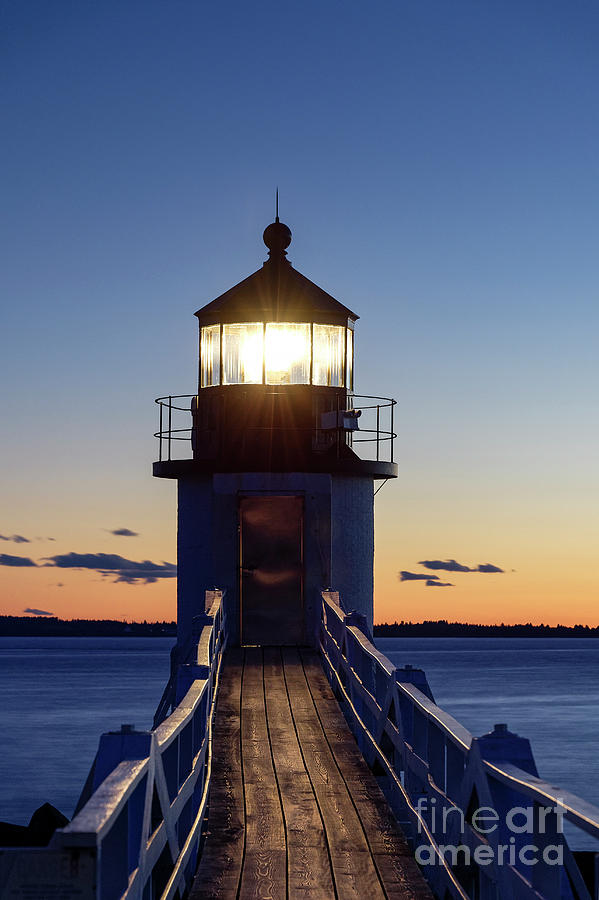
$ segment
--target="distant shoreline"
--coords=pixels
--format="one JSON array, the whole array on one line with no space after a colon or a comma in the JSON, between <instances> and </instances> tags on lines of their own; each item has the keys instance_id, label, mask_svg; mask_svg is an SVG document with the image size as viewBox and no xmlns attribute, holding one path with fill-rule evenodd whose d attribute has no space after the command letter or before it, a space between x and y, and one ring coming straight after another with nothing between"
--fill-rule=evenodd
<instances>
[{"instance_id":1,"label":"distant shoreline","mask_svg":"<svg viewBox=\"0 0 599 900\"><path fill-rule=\"evenodd\" d=\"M176 622L124 622L120 620L90 620L86 619L64 620L54 617L30 616L0 616L0 637L144 637L176 637ZM526 624L506 625L480 625L439 620L417 623L399 622L374 625L374 637L519 637L536 638L559 637L582 638L599 637L599 626L593 627L580 625L570 626L555 626Z\"/></svg>"},{"instance_id":2,"label":"distant shoreline","mask_svg":"<svg viewBox=\"0 0 599 900\"><path fill-rule=\"evenodd\" d=\"M55 617L41 616L0 616L0 637L9 637L27 636L36 637L176 637L176 622L125 622L121 620L89 620L85 619L63 620Z\"/></svg>"},{"instance_id":3,"label":"distant shoreline","mask_svg":"<svg viewBox=\"0 0 599 900\"><path fill-rule=\"evenodd\" d=\"M445 638L460 637L519 637L534 638L561 637L582 638L599 637L599 626L595 627L581 625L569 626L559 625L555 626L526 624L504 625L486 625L441 621L427 621L420 623L408 623L406 622L374 625L374 637L441 637Z\"/></svg>"}]
</instances>

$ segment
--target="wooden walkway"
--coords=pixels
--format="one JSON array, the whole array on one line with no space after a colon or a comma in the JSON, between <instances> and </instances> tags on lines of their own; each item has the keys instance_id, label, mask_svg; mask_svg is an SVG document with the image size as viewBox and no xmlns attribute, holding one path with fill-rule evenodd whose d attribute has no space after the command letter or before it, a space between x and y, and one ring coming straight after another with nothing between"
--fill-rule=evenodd
<instances>
[{"instance_id":1,"label":"wooden walkway","mask_svg":"<svg viewBox=\"0 0 599 900\"><path fill-rule=\"evenodd\" d=\"M294 900L298 898L325 900L421 900L433 898L374 778L363 759L330 688L316 653L292 648L255 648L229 651L222 672L214 727L213 766L207 838L189 900Z\"/></svg>"}]
</instances>

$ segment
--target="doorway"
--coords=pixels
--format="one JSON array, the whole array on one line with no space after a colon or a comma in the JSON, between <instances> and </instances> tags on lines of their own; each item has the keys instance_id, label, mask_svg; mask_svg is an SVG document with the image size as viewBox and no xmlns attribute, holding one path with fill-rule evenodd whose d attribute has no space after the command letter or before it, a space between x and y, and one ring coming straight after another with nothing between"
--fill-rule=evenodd
<instances>
[{"instance_id":1,"label":"doorway","mask_svg":"<svg viewBox=\"0 0 599 900\"><path fill-rule=\"evenodd\" d=\"M240 587L241 643L245 645L299 645L304 640L303 614L303 517L304 505L302 496L248 496L240 498Z\"/></svg>"}]
</instances>

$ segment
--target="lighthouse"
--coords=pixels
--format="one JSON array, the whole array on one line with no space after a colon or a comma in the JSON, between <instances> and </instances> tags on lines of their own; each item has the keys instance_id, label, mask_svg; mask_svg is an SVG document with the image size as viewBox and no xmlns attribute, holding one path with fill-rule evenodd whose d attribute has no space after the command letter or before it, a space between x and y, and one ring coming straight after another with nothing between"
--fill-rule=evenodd
<instances>
[{"instance_id":1,"label":"lighthouse","mask_svg":"<svg viewBox=\"0 0 599 900\"><path fill-rule=\"evenodd\" d=\"M345 611L361 613L371 630L373 622L374 504L375 482L398 476L393 454L394 399L358 396L354 391L354 338L357 315L294 268L287 257L292 231L277 218L262 234L269 256L259 270L195 312L199 325L199 364L197 393L160 398L159 457L152 469L156 477L176 479L178 487L178 564L177 609L179 646L186 643L192 632L194 617L203 614L206 589L223 589L229 645L317 645L322 590L338 591Z\"/></svg>"}]
</instances>

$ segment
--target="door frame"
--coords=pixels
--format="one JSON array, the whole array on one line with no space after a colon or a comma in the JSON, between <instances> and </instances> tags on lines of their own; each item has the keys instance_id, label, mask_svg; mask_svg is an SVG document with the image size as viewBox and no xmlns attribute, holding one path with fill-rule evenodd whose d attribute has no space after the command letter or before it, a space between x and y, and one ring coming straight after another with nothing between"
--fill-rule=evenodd
<instances>
[{"instance_id":1,"label":"door frame","mask_svg":"<svg viewBox=\"0 0 599 900\"><path fill-rule=\"evenodd\" d=\"M306 635L305 606L305 491L283 490L279 491L257 490L242 490L237 493L238 550L237 559L237 575L239 606L239 643L241 647L256 646L244 643L243 638L243 587L242 564L242 520L241 516L242 500L249 498L265 498L292 497L301 500L300 545L300 597L301 619L301 647L305 641Z\"/></svg>"}]
</instances>

